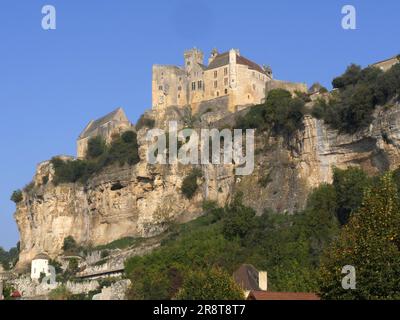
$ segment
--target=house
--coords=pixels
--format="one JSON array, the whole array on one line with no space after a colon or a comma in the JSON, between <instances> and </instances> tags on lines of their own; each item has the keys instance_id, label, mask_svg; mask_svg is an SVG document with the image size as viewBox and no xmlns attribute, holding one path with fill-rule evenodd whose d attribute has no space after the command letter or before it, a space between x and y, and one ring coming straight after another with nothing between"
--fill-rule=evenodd
<instances>
[{"instance_id":1,"label":"house","mask_svg":"<svg viewBox=\"0 0 400 320\"><path fill-rule=\"evenodd\" d=\"M88 143L91 138L98 136L102 137L106 143L110 143L114 135L118 135L127 130L133 129L133 125L131 124L122 108L119 108L99 119L90 121L83 131L79 136L77 142L77 157L80 159L85 158L87 153Z\"/></svg>"},{"instance_id":2,"label":"house","mask_svg":"<svg viewBox=\"0 0 400 320\"><path fill-rule=\"evenodd\" d=\"M50 259L47 254L43 253L39 253L41 254L36 255L32 261L31 264L31 279L34 280L39 280L42 274L44 274L47 276L51 275L49 268L49 261Z\"/></svg>"},{"instance_id":3,"label":"house","mask_svg":"<svg viewBox=\"0 0 400 320\"><path fill-rule=\"evenodd\" d=\"M258 271L253 265L249 264L243 264L233 273L233 277L235 282L242 288L246 298L251 291L267 291L267 272L263 271Z\"/></svg>"}]
</instances>

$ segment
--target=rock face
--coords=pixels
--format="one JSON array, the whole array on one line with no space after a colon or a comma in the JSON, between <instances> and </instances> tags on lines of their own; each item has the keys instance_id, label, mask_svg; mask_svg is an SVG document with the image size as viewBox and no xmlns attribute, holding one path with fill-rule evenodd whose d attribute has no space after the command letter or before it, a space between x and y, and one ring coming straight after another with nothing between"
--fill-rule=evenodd
<instances>
[{"instance_id":1,"label":"rock face","mask_svg":"<svg viewBox=\"0 0 400 320\"><path fill-rule=\"evenodd\" d=\"M145 160L146 145L144 141L145 129L138 132L141 162L134 166L110 167L90 179L86 185L76 184L64 184L55 186L52 182L53 170L49 161L38 165L32 190L24 193L24 200L18 204L15 216L20 233L20 257L18 267L23 269L37 253L46 252L52 257L60 255L64 238L70 235L81 245L101 245L126 236L148 237L161 233L171 221L186 222L202 214L202 201L212 200L224 205L236 191L243 191L245 203L253 207L260 214L266 209L294 212L303 208L309 191L320 184L332 181L332 167L345 168L351 166L359 166L372 174L397 167L400 159L400 106L396 105L388 109L381 108L376 110L374 120L370 127L353 135L341 134L327 127L322 121L306 116L304 120L304 127L288 144L276 138L269 138L257 133L255 168L253 175L242 177L234 176L234 165L201 165L203 173L199 190L190 201L181 194L181 183L192 167L181 165L150 165ZM165 119L157 119L158 123L165 123Z\"/></svg>"}]
</instances>

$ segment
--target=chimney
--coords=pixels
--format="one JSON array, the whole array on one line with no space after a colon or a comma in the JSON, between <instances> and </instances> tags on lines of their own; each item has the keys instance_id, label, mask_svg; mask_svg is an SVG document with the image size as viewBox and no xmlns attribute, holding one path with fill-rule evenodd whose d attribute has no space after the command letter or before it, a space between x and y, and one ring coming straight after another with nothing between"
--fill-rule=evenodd
<instances>
[{"instance_id":1,"label":"chimney","mask_svg":"<svg viewBox=\"0 0 400 320\"><path fill-rule=\"evenodd\" d=\"M265 271L260 271L258 277L259 287L261 291L267 291L268 287L268 283L267 272Z\"/></svg>"}]
</instances>

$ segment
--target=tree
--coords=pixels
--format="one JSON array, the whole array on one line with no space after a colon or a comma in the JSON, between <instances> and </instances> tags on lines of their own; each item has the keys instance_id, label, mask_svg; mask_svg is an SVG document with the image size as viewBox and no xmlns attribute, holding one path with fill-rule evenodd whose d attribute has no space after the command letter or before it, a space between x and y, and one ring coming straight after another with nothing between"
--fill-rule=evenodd
<instances>
[{"instance_id":1,"label":"tree","mask_svg":"<svg viewBox=\"0 0 400 320\"><path fill-rule=\"evenodd\" d=\"M23 199L23 194L21 190L17 190L13 192L10 199L12 201L16 204L20 203Z\"/></svg>"},{"instance_id":2,"label":"tree","mask_svg":"<svg viewBox=\"0 0 400 320\"><path fill-rule=\"evenodd\" d=\"M226 239L231 240L238 238L243 239L249 232L254 226L254 222L255 212L253 209L242 204L242 196L244 196L240 193L235 196L234 202L230 206L225 209L225 217L223 221L223 234Z\"/></svg>"},{"instance_id":3,"label":"tree","mask_svg":"<svg viewBox=\"0 0 400 320\"><path fill-rule=\"evenodd\" d=\"M92 138L88 141L87 158L92 159L98 158L100 156L105 153L107 148L105 140L100 136L97 136Z\"/></svg>"},{"instance_id":4,"label":"tree","mask_svg":"<svg viewBox=\"0 0 400 320\"><path fill-rule=\"evenodd\" d=\"M244 300L244 294L241 288L237 285L229 274L218 268L212 268L211 270L195 271L190 272L184 281L183 285L176 297L179 300Z\"/></svg>"},{"instance_id":5,"label":"tree","mask_svg":"<svg viewBox=\"0 0 400 320\"><path fill-rule=\"evenodd\" d=\"M333 186L335 190L337 206L336 210L338 218L342 225L346 224L348 222L351 212L359 207L362 202L364 191L371 182L370 179L362 169L354 167L351 167L345 170L334 168L333 173Z\"/></svg>"},{"instance_id":6,"label":"tree","mask_svg":"<svg viewBox=\"0 0 400 320\"><path fill-rule=\"evenodd\" d=\"M63 244L63 248L64 252L75 253L77 252L78 246L75 240L72 236L67 236L64 240Z\"/></svg>"},{"instance_id":7,"label":"tree","mask_svg":"<svg viewBox=\"0 0 400 320\"><path fill-rule=\"evenodd\" d=\"M396 186L391 173L387 173L381 178L379 183L366 191L362 205L350 218L349 222L343 229L338 239L325 251L321 264L319 282L321 296L326 299L400 299L400 205ZM355 266L356 272L356 290L344 290L341 285L341 281L344 276L341 272L342 268L347 265Z\"/></svg>"}]
</instances>

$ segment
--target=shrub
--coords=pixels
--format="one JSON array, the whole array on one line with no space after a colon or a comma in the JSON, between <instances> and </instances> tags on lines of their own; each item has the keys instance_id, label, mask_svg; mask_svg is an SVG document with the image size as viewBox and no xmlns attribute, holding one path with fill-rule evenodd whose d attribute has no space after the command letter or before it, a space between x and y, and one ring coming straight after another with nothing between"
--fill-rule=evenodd
<instances>
[{"instance_id":1,"label":"shrub","mask_svg":"<svg viewBox=\"0 0 400 320\"><path fill-rule=\"evenodd\" d=\"M88 141L87 158L92 159L98 158L100 156L106 152L106 144L105 140L101 137L97 136L92 138Z\"/></svg>"},{"instance_id":2,"label":"shrub","mask_svg":"<svg viewBox=\"0 0 400 320\"><path fill-rule=\"evenodd\" d=\"M197 191L198 187L197 179L202 177L202 173L200 169L196 168L193 168L191 172L183 179L181 190L184 195L187 199L191 199Z\"/></svg>"},{"instance_id":3,"label":"shrub","mask_svg":"<svg viewBox=\"0 0 400 320\"><path fill-rule=\"evenodd\" d=\"M225 271L218 268L214 268L210 270L194 271L190 272L184 281L182 287L178 293L176 298L179 300L244 300L244 295L242 289L235 283L232 277Z\"/></svg>"},{"instance_id":4,"label":"shrub","mask_svg":"<svg viewBox=\"0 0 400 320\"><path fill-rule=\"evenodd\" d=\"M17 190L13 192L10 199L16 204L20 203L23 199L23 194L21 190Z\"/></svg>"},{"instance_id":5,"label":"shrub","mask_svg":"<svg viewBox=\"0 0 400 320\"><path fill-rule=\"evenodd\" d=\"M65 252L72 253L76 253L78 249L78 246L75 240L72 236L66 236L68 237L64 238L63 247L63 251Z\"/></svg>"},{"instance_id":6,"label":"shrub","mask_svg":"<svg viewBox=\"0 0 400 320\"><path fill-rule=\"evenodd\" d=\"M384 105L390 102L394 98L399 96L400 90L400 65L396 64L389 70L385 72L375 67L369 67L362 70L359 66L353 65L349 66L345 73L341 76L333 79L333 87L339 89L335 96L327 102L323 100L319 100L315 105L312 112L313 116L323 120L333 128L349 133L353 133L360 129L367 127L371 123L374 109L378 105Z\"/></svg>"},{"instance_id":7,"label":"shrub","mask_svg":"<svg viewBox=\"0 0 400 320\"><path fill-rule=\"evenodd\" d=\"M53 158L51 161L55 171L54 184L65 183L84 183L95 173L100 171L105 167L115 164L123 165L125 164L134 165L140 161L138 150L139 146L138 146L136 133L132 131L126 131L121 136L117 136L111 143L110 146L103 146L103 142L99 139L95 138L91 139L91 145L88 152L88 159L68 160L65 161L59 158Z\"/></svg>"},{"instance_id":8,"label":"shrub","mask_svg":"<svg viewBox=\"0 0 400 320\"><path fill-rule=\"evenodd\" d=\"M238 238L243 239L254 226L255 211L252 209L243 205L242 202L242 194L237 194L232 204L226 209L225 218L223 221L223 227L222 231L225 238L231 240Z\"/></svg>"},{"instance_id":9,"label":"shrub","mask_svg":"<svg viewBox=\"0 0 400 320\"><path fill-rule=\"evenodd\" d=\"M236 127L244 129L251 128L269 132L276 135L280 135L286 138L290 138L295 131L303 128L303 121L305 100L298 97L293 98L290 92L282 89L274 89L269 92L265 103L263 104L252 107L248 113L243 117L237 119Z\"/></svg>"},{"instance_id":10,"label":"shrub","mask_svg":"<svg viewBox=\"0 0 400 320\"><path fill-rule=\"evenodd\" d=\"M72 294L65 286L60 286L55 289L52 290L49 294L49 299L52 300L68 300L71 298Z\"/></svg>"},{"instance_id":11,"label":"shrub","mask_svg":"<svg viewBox=\"0 0 400 320\"><path fill-rule=\"evenodd\" d=\"M150 129L154 128L155 122L155 120L153 119L148 118L144 113L139 119L137 122L136 126L136 130L139 130L145 127Z\"/></svg>"}]
</instances>

